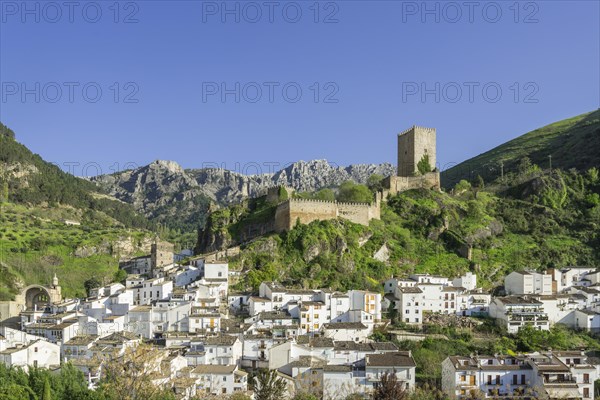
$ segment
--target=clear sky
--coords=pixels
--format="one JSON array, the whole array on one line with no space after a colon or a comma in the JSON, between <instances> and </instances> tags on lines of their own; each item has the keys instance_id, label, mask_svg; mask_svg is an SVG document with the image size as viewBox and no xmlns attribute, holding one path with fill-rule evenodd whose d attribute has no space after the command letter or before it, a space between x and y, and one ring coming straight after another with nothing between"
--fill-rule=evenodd
<instances>
[{"instance_id":1,"label":"clear sky","mask_svg":"<svg viewBox=\"0 0 600 400\"><path fill-rule=\"evenodd\" d=\"M1 0L0 31L0 120L16 132L18 140L47 159L79 175L94 175L96 162L103 172L162 159L175 160L186 168L217 165L252 173L258 164L263 172L292 161L325 158L337 164L395 162L395 134L414 124L438 128L438 166L467 159L521 134L551 122L597 109L600 103L600 10L598 1L467 2L347 1L249 1L237 2L175 1L17 2Z\"/></svg>"}]
</instances>

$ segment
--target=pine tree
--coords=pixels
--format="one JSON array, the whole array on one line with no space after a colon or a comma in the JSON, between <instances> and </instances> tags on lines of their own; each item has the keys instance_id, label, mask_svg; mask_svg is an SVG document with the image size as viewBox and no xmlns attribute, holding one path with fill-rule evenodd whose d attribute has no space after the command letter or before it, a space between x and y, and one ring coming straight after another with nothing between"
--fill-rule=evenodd
<instances>
[{"instance_id":1,"label":"pine tree","mask_svg":"<svg viewBox=\"0 0 600 400\"><path fill-rule=\"evenodd\" d=\"M44 386L42 395L41 400L52 400L50 384L49 383L48 378L46 378L44 382Z\"/></svg>"}]
</instances>

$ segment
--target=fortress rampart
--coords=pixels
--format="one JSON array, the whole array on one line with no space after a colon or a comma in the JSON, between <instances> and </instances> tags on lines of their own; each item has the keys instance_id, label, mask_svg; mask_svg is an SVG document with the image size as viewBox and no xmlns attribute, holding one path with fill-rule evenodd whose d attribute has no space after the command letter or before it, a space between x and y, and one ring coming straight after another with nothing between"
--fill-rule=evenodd
<instances>
[{"instance_id":1,"label":"fortress rampart","mask_svg":"<svg viewBox=\"0 0 600 400\"><path fill-rule=\"evenodd\" d=\"M280 203L277 207L275 215L275 231L280 232L292 229L298 220L304 225L316 220L326 220L341 217L362 225L368 225L371 219L380 219L380 195L378 194L376 200L372 203L350 203L331 201L292 198Z\"/></svg>"}]
</instances>

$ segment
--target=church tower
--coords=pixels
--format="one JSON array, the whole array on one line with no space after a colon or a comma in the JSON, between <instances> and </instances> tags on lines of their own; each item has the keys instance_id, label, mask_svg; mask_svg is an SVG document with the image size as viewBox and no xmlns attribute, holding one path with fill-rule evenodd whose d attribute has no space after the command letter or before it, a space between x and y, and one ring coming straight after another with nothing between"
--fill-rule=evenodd
<instances>
[{"instance_id":1,"label":"church tower","mask_svg":"<svg viewBox=\"0 0 600 400\"><path fill-rule=\"evenodd\" d=\"M419 175L417 164L427 155L432 170L436 168L436 129L416 126L414 126L398 134L398 154L397 175L403 177L411 177Z\"/></svg>"}]
</instances>

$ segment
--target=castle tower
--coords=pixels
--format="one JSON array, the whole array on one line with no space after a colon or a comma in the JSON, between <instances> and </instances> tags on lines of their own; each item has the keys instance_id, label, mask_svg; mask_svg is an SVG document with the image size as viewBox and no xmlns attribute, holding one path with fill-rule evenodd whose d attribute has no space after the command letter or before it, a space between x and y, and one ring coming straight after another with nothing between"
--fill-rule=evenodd
<instances>
[{"instance_id":1,"label":"castle tower","mask_svg":"<svg viewBox=\"0 0 600 400\"><path fill-rule=\"evenodd\" d=\"M436 166L436 129L414 126L398 134L398 155L397 175L403 177L411 177L419 174L417 166L419 162L426 155L428 156L430 165L433 170Z\"/></svg>"},{"instance_id":2,"label":"castle tower","mask_svg":"<svg viewBox=\"0 0 600 400\"><path fill-rule=\"evenodd\" d=\"M166 267L171 266L173 263L174 245L168 242L162 241L158 239L151 246L151 272L152 276L155 276L162 270Z\"/></svg>"}]
</instances>

